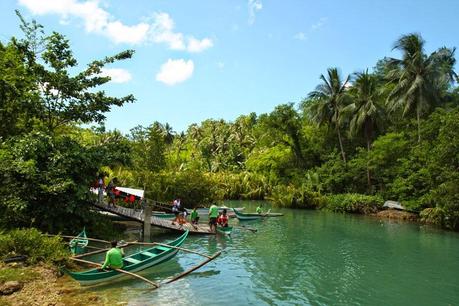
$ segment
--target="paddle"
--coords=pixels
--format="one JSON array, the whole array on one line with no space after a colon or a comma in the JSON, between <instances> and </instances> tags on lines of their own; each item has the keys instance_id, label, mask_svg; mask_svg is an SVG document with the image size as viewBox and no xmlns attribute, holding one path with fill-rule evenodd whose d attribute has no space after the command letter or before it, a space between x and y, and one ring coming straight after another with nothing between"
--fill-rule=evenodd
<instances>
[{"instance_id":1,"label":"paddle","mask_svg":"<svg viewBox=\"0 0 459 306\"><path fill-rule=\"evenodd\" d=\"M199 268L203 266L216 258L221 255L221 251L218 251L218 252L211 256L206 256L209 258L207 259L196 266L195 266L184 272L164 282L166 283L166 284L174 282L183 277L189 274Z\"/></svg>"},{"instance_id":2,"label":"paddle","mask_svg":"<svg viewBox=\"0 0 459 306\"><path fill-rule=\"evenodd\" d=\"M121 269L115 268L111 268L111 269L124 274L137 278L146 282L154 286L156 290L160 285L141 276L134 273L129 272ZM102 264L97 263L81 259L77 258L70 257L70 259L76 261L88 264L94 265L100 267L102 267Z\"/></svg>"}]
</instances>

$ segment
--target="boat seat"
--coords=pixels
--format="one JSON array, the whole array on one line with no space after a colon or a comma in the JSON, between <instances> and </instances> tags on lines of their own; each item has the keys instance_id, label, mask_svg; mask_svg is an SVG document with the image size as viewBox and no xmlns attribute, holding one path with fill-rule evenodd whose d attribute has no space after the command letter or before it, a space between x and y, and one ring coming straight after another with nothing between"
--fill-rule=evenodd
<instances>
[{"instance_id":1,"label":"boat seat","mask_svg":"<svg viewBox=\"0 0 459 306\"><path fill-rule=\"evenodd\" d=\"M150 252L146 251L145 251L140 254L143 254L147 256L152 257L156 256L157 255Z\"/></svg>"},{"instance_id":2,"label":"boat seat","mask_svg":"<svg viewBox=\"0 0 459 306\"><path fill-rule=\"evenodd\" d=\"M128 257L124 258L124 260L133 264L136 264L141 262L141 261L131 257Z\"/></svg>"},{"instance_id":3,"label":"boat seat","mask_svg":"<svg viewBox=\"0 0 459 306\"><path fill-rule=\"evenodd\" d=\"M167 251L171 249L163 246L158 246L155 248L162 251Z\"/></svg>"}]
</instances>

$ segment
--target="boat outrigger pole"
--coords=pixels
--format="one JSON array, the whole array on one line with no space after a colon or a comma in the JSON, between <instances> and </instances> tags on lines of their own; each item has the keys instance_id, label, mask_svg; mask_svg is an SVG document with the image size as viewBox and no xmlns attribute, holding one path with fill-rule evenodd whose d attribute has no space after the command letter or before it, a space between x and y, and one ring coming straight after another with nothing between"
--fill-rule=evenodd
<instances>
[{"instance_id":1,"label":"boat outrigger pole","mask_svg":"<svg viewBox=\"0 0 459 306\"><path fill-rule=\"evenodd\" d=\"M137 274L120 269L116 268L110 268L120 273L126 274L133 277L137 278L154 286L154 289L158 288L160 285ZM75 261L84 263L97 266L102 268L102 264L97 263L81 259L72 257L70 257L70 259Z\"/></svg>"}]
</instances>

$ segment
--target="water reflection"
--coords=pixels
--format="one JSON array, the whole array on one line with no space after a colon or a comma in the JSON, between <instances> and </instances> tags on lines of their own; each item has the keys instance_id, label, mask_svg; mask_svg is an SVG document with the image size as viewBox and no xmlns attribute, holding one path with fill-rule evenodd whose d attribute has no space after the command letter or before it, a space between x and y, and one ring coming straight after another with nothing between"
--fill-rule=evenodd
<instances>
[{"instance_id":1,"label":"water reflection","mask_svg":"<svg viewBox=\"0 0 459 306\"><path fill-rule=\"evenodd\" d=\"M135 280L125 279L120 283L87 290L96 290L109 301L118 302L126 301L131 305L169 304L176 305L214 305L219 303L222 296L233 305L442 305L455 304L459 299L459 234L433 230L408 223L400 223L359 216L300 210L282 210L284 217L244 222L233 219L229 222L237 227L244 224L257 229L257 233L235 228L231 236L190 236L182 247L210 254L222 250L222 255L207 265L176 282L154 291L143 290L149 286ZM194 266L203 260L201 256L179 252L174 259L152 268L142 275L156 281L175 275ZM154 231L152 239L158 241L175 238L177 234L161 231ZM228 202L228 206L245 206L247 211L254 210L258 203L248 202Z\"/></svg>"}]
</instances>

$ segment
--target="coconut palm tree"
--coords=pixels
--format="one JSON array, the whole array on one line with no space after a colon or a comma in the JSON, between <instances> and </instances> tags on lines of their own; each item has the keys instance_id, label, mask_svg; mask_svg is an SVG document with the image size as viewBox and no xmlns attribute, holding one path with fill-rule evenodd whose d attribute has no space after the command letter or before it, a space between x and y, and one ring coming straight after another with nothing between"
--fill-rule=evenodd
<instances>
[{"instance_id":1,"label":"coconut palm tree","mask_svg":"<svg viewBox=\"0 0 459 306\"><path fill-rule=\"evenodd\" d=\"M311 119L320 125L326 123L335 128L337 133L340 148L343 161L346 162L346 158L343 146L342 138L340 130L341 120L341 113L343 108L346 104L347 96L346 92L349 82L350 77L349 75L343 80L337 68L329 68L327 71L327 76L321 75L320 78L323 83L318 85L315 90L309 93L308 97L313 100L309 107L309 112L312 117Z\"/></svg>"},{"instance_id":2,"label":"coconut palm tree","mask_svg":"<svg viewBox=\"0 0 459 306\"><path fill-rule=\"evenodd\" d=\"M351 113L350 129L351 135L355 135L362 131L366 141L368 151L370 150L373 134L376 128L381 125L384 113L384 110L381 104L383 97L378 78L374 74L369 73L368 70L355 74L356 77L349 91L352 97L352 103L346 107Z\"/></svg>"},{"instance_id":3,"label":"coconut palm tree","mask_svg":"<svg viewBox=\"0 0 459 306\"><path fill-rule=\"evenodd\" d=\"M346 110L349 110L351 119L350 124L350 130L352 136L362 132L365 138L368 152L370 152L373 135L376 128L381 126L384 114L384 110L380 103L383 99L379 81L376 75L369 73L367 68L366 72L356 73L355 80L349 90L352 96L353 103L346 107ZM367 166L367 179L369 188L371 191L371 176L369 166Z\"/></svg>"},{"instance_id":4,"label":"coconut palm tree","mask_svg":"<svg viewBox=\"0 0 459 306\"><path fill-rule=\"evenodd\" d=\"M387 76L390 82L396 85L388 96L388 104L391 110L403 108L403 116L415 112L418 128L418 143L421 139L420 122L421 117L430 109L432 105L439 102L442 92L448 84L458 78L453 69L455 61L454 56L455 49L441 48L429 56L425 55L424 48L425 42L419 34L408 34L401 37L395 44L393 48L402 52L402 59L397 59L391 58L390 63L393 68L389 72Z\"/></svg>"}]
</instances>

